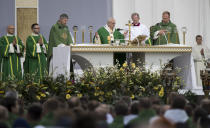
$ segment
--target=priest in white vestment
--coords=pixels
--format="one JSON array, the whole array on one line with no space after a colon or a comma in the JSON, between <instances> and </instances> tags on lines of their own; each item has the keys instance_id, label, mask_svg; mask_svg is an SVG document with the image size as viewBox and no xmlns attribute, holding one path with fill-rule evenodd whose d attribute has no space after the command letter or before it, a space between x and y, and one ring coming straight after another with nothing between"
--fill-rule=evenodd
<instances>
[{"instance_id":1,"label":"priest in white vestment","mask_svg":"<svg viewBox=\"0 0 210 128\"><path fill-rule=\"evenodd\" d=\"M146 25L143 24L139 22L140 18L138 13L133 13L131 16L133 22L131 28L131 40L134 40L137 36L142 35L148 36L147 37L142 43L145 44L145 41L149 38L149 34L150 34L149 30ZM128 31L129 29L127 25L125 35L125 39L127 40L129 39L129 35Z\"/></svg>"},{"instance_id":2,"label":"priest in white vestment","mask_svg":"<svg viewBox=\"0 0 210 128\"><path fill-rule=\"evenodd\" d=\"M146 25L142 24L139 20L140 20L139 14L137 13L133 13L131 16L133 23L132 21L131 32L131 40L133 40L140 35L144 35L147 36L146 39L141 42L141 44L145 45L145 43L149 38L150 34L149 30ZM128 62L130 62L131 57L133 61L136 65L141 66L144 62L144 55L140 53L129 53L127 54ZM124 33L125 39L125 40L129 40L129 28L128 26L125 28L126 32Z\"/></svg>"},{"instance_id":3,"label":"priest in white vestment","mask_svg":"<svg viewBox=\"0 0 210 128\"><path fill-rule=\"evenodd\" d=\"M202 82L200 76L200 70L203 70L205 68L204 61L204 60L208 60L210 58L209 54L210 54L208 47L202 43L202 37L201 35L197 35L196 38L196 43L197 44L193 45L192 50L192 54L195 66L196 78L197 86L202 86Z\"/></svg>"}]
</instances>

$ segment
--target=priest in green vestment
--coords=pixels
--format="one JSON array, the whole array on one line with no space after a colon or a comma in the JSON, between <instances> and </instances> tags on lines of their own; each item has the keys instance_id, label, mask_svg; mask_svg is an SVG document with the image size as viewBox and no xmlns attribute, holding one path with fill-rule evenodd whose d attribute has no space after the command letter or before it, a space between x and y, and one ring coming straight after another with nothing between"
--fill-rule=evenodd
<instances>
[{"instance_id":1,"label":"priest in green vestment","mask_svg":"<svg viewBox=\"0 0 210 128\"><path fill-rule=\"evenodd\" d=\"M115 30L115 19L113 18L109 18L106 25L98 29L94 38L95 41L93 42L97 42L101 44L107 44L112 43L117 41L115 40L119 40L121 42L119 43L124 43L124 35L120 33L116 28ZM118 61L121 66L125 61L126 59L126 53L114 53L114 64L117 64Z\"/></svg>"},{"instance_id":2,"label":"priest in green vestment","mask_svg":"<svg viewBox=\"0 0 210 128\"><path fill-rule=\"evenodd\" d=\"M24 65L24 75L29 74L33 76L34 74L35 78L34 76L36 82L40 82L40 80L42 80L44 76L48 75L47 66L47 55L48 45L46 40L40 33L40 27L36 22L35 24L32 24L31 28L32 30L32 34L27 37L26 44L26 55Z\"/></svg>"},{"instance_id":3,"label":"priest in green vestment","mask_svg":"<svg viewBox=\"0 0 210 128\"><path fill-rule=\"evenodd\" d=\"M23 56L24 48L24 46L20 38L14 35L15 31L15 27L13 25L9 25L7 28L7 35L1 37L0 42L0 53L2 57L2 79L3 81L12 80L21 80L22 78L22 71L21 66L20 57Z\"/></svg>"},{"instance_id":4,"label":"priest in green vestment","mask_svg":"<svg viewBox=\"0 0 210 128\"><path fill-rule=\"evenodd\" d=\"M66 14L62 14L61 13L60 18L57 22L57 23L53 25L50 31L49 40L48 58L48 66L50 66L50 60L52 59L53 55L52 56L53 51L53 47L56 47L60 45L69 45L74 42L73 41L71 37L71 35L67 25L68 19L68 15ZM72 66L71 69L73 68Z\"/></svg>"},{"instance_id":5,"label":"priest in green vestment","mask_svg":"<svg viewBox=\"0 0 210 128\"><path fill-rule=\"evenodd\" d=\"M181 43L179 42L179 38L178 33L176 25L171 22L170 19L170 12L166 11L162 13L162 22L158 23L154 26L151 27L151 31L150 35L153 40L153 44L156 45L163 45L171 43L177 44Z\"/></svg>"},{"instance_id":6,"label":"priest in green vestment","mask_svg":"<svg viewBox=\"0 0 210 128\"><path fill-rule=\"evenodd\" d=\"M120 43L124 43L124 35L120 33L116 28L115 30L115 20L114 18L110 18L107 22L108 23L104 26L98 29L98 31L96 33L96 37L94 38L99 39L100 39L100 43L103 44L108 44L114 42L116 40L120 40Z\"/></svg>"}]
</instances>

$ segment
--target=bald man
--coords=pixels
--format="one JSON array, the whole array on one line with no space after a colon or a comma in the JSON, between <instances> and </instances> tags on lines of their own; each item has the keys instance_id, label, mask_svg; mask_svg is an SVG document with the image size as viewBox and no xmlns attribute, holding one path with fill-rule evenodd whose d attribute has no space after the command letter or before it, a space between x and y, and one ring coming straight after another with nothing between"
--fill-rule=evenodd
<instances>
[{"instance_id":1,"label":"bald man","mask_svg":"<svg viewBox=\"0 0 210 128\"><path fill-rule=\"evenodd\" d=\"M116 23L114 18L109 18L106 25L98 29L98 31L96 33L95 37L97 38L94 38L100 40L101 44L108 44L109 42L110 39L110 42L114 42L115 40L120 39L122 44L123 41L124 43L124 35L120 33L120 32L115 29L115 25Z\"/></svg>"},{"instance_id":2,"label":"bald man","mask_svg":"<svg viewBox=\"0 0 210 128\"><path fill-rule=\"evenodd\" d=\"M115 42L116 40L120 40L120 43L124 43L124 35L119 32L119 31L115 29L115 25L116 23L114 18L109 18L106 25L98 29L98 31L96 32L94 40L101 43L102 44L107 44ZM122 65L126 59L126 54L124 53L114 53L114 64L118 64L117 63L119 60L119 64Z\"/></svg>"},{"instance_id":3,"label":"bald man","mask_svg":"<svg viewBox=\"0 0 210 128\"><path fill-rule=\"evenodd\" d=\"M5 36L1 37L0 42L0 49L1 49L0 53L2 57L3 64L2 65L2 79L3 81L12 80L16 80L14 79L21 80L22 78L22 72L20 58L23 54L24 50L24 46L20 38L16 36L15 35L15 28L13 25L9 25L7 28L7 33Z\"/></svg>"}]
</instances>

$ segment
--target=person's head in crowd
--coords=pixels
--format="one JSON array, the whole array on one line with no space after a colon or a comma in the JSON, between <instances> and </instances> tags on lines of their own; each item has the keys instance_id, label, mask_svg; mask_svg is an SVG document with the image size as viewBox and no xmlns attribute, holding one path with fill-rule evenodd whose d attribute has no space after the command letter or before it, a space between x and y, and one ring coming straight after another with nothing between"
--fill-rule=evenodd
<instances>
[{"instance_id":1,"label":"person's head in crowd","mask_svg":"<svg viewBox=\"0 0 210 128\"><path fill-rule=\"evenodd\" d=\"M55 98L55 100L56 98L59 103L59 109L68 109L68 104L64 98L57 96L53 98Z\"/></svg>"},{"instance_id":2,"label":"person's head in crowd","mask_svg":"<svg viewBox=\"0 0 210 128\"><path fill-rule=\"evenodd\" d=\"M199 122L201 118L204 118L208 116L208 113L203 109L204 108L198 107L194 110L193 117L193 122L197 123L198 122Z\"/></svg>"},{"instance_id":3,"label":"person's head in crowd","mask_svg":"<svg viewBox=\"0 0 210 128\"><path fill-rule=\"evenodd\" d=\"M136 100L136 102L133 102L131 105L130 114L135 114L135 115L139 113L139 104Z\"/></svg>"},{"instance_id":4,"label":"person's head in crowd","mask_svg":"<svg viewBox=\"0 0 210 128\"><path fill-rule=\"evenodd\" d=\"M5 96L5 97L9 97L13 98L18 99L18 92L14 90L11 89L11 90L6 91Z\"/></svg>"},{"instance_id":5,"label":"person's head in crowd","mask_svg":"<svg viewBox=\"0 0 210 128\"><path fill-rule=\"evenodd\" d=\"M59 109L59 101L58 103L57 99L53 98L49 98L48 100L43 103L43 112L44 114L51 113L52 111L52 113L57 110Z\"/></svg>"},{"instance_id":6,"label":"person's head in crowd","mask_svg":"<svg viewBox=\"0 0 210 128\"><path fill-rule=\"evenodd\" d=\"M192 117L193 109L191 105L189 104L188 103L185 107L185 110L188 116L191 117Z\"/></svg>"},{"instance_id":7,"label":"person's head in crowd","mask_svg":"<svg viewBox=\"0 0 210 128\"><path fill-rule=\"evenodd\" d=\"M165 118L161 116L159 117L153 121L151 123L149 126L149 128L176 128L174 124L173 124Z\"/></svg>"},{"instance_id":8,"label":"person's head in crowd","mask_svg":"<svg viewBox=\"0 0 210 128\"><path fill-rule=\"evenodd\" d=\"M132 100L130 96L121 96L123 97L119 100L125 101L123 102L127 103L128 107L130 107L132 102Z\"/></svg>"},{"instance_id":9,"label":"person's head in crowd","mask_svg":"<svg viewBox=\"0 0 210 128\"><path fill-rule=\"evenodd\" d=\"M5 97L2 101L1 105L2 104L6 109L7 107L7 109L10 113L17 114L18 114L19 110L19 105L16 98L10 97Z\"/></svg>"},{"instance_id":10,"label":"person's head in crowd","mask_svg":"<svg viewBox=\"0 0 210 128\"><path fill-rule=\"evenodd\" d=\"M75 121L75 117L74 113L70 110L65 109L63 110L59 109L61 110L56 111L55 116L55 122L57 123L55 123L57 127L70 128L74 127L73 126L73 122Z\"/></svg>"},{"instance_id":11,"label":"person's head in crowd","mask_svg":"<svg viewBox=\"0 0 210 128\"><path fill-rule=\"evenodd\" d=\"M42 114L42 108L41 104L37 103L32 103L34 104L30 105L27 111L27 118L28 122L32 124L37 123L41 120Z\"/></svg>"},{"instance_id":12,"label":"person's head in crowd","mask_svg":"<svg viewBox=\"0 0 210 128\"><path fill-rule=\"evenodd\" d=\"M201 108L203 108L208 114L209 116L210 114L210 100L208 99L203 99L200 104Z\"/></svg>"},{"instance_id":13,"label":"person's head in crowd","mask_svg":"<svg viewBox=\"0 0 210 128\"><path fill-rule=\"evenodd\" d=\"M64 13L60 15L60 19L59 20L60 24L65 25L67 24L68 20L69 19L67 14L65 13Z\"/></svg>"},{"instance_id":14,"label":"person's head in crowd","mask_svg":"<svg viewBox=\"0 0 210 128\"><path fill-rule=\"evenodd\" d=\"M174 98L172 102L171 107L173 109L184 109L186 104L186 100L183 96L180 95L175 97Z\"/></svg>"},{"instance_id":15,"label":"person's head in crowd","mask_svg":"<svg viewBox=\"0 0 210 128\"><path fill-rule=\"evenodd\" d=\"M210 122L209 124L210 120L208 117L208 113L203 109L204 108L198 107L194 110L194 114L193 119L194 123L198 124L196 125L202 128L209 128L210 126Z\"/></svg>"},{"instance_id":16,"label":"person's head in crowd","mask_svg":"<svg viewBox=\"0 0 210 128\"><path fill-rule=\"evenodd\" d=\"M80 99L81 106L84 110L88 110L88 106L89 98L88 96L82 96Z\"/></svg>"},{"instance_id":17,"label":"person's head in crowd","mask_svg":"<svg viewBox=\"0 0 210 128\"><path fill-rule=\"evenodd\" d=\"M179 95L177 92L171 92L170 94L169 92L169 96L168 99L167 104L171 105L174 98Z\"/></svg>"},{"instance_id":18,"label":"person's head in crowd","mask_svg":"<svg viewBox=\"0 0 210 128\"><path fill-rule=\"evenodd\" d=\"M81 105L80 100L78 97L71 97L67 102L70 109L72 109L76 107L79 107Z\"/></svg>"},{"instance_id":19,"label":"person's head in crowd","mask_svg":"<svg viewBox=\"0 0 210 128\"><path fill-rule=\"evenodd\" d=\"M154 96L150 98L151 100L152 105L160 105L161 102L159 97Z\"/></svg>"},{"instance_id":20,"label":"person's head in crowd","mask_svg":"<svg viewBox=\"0 0 210 128\"><path fill-rule=\"evenodd\" d=\"M8 118L8 111L4 106L0 105L0 122L3 122L7 120Z\"/></svg>"},{"instance_id":21,"label":"person's head in crowd","mask_svg":"<svg viewBox=\"0 0 210 128\"><path fill-rule=\"evenodd\" d=\"M101 104L99 102L95 100L91 100L90 102L89 100L88 106L88 110L91 111L95 111L95 109Z\"/></svg>"},{"instance_id":22,"label":"person's head in crowd","mask_svg":"<svg viewBox=\"0 0 210 128\"><path fill-rule=\"evenodd\" d=\"M196 35L196 41L197 45L201 45L202 44L202 40L203 40L201 35Z\"/></svg>"},{"instance_id":23,"label":"person's head in crowd","mask_svg":"<svg viewBox=\"0 0 210 128\"><path fill-rule=\"evenodd\" d=\"M109 111L109 109L107 105L105 104L100 104L95 110L96 115L97 115L99 120L104 120L105 122L106 118L106 115Z\"/></svg>"},{"instance_id":24,"label":"person's head in crowd","mask_svg":"<svg viewBox=\"0 0 210 128\"><path fill-rule=\"evenodd\" d=\"M75 116L79 117L82 116L88 112L85 110L80 106L78 107L74 107L72 110L75 115Z\"/></svg>"},{"instance_id":25,"label":"person's head in crowd","mask_svg":"<svg viewBox=\"0 0 210 128\"><path fill-rule=\"evenodd\" d=\"M90 114L86 114L77 118L74 125L74 128L96 128L96 123L94 115L93 115L89 113Z\"/></svg>"},{"instance_id":26,"label":"person's head in crowd","mask_svg":"<svg viewBox=\"0 0 210 128\"><path fill-rule=\"evenodd\" d=\"M140 98L139 101L139 109L140 111L146 109L150 109L151 107L151 102L149 98L147 97L143 97L145 98Z\"/></svg>"},{"instance_id":27,"label":"person's head in crowd","mask_svg":"<svg viewBox=\"0 0 210 128\"><path fill-rule=\"evenodd\" d=\"M162 14L162 22L165 23L169 23L170 19L170 12L168 11L164 11Z\"/></svg>"},{"instance_id":28,"label":"person's head in crowd","mask_svg":"<svg viewBox=\"0 0 210 128\"><path fill-rule=\"evenodd\" d=\"M124 116L128 114L128 107L127 103L123 102L125 101L119 100L121 101L117 101L115 104L114 109L117 117L118 116Z\"/></svg>"}]
</instances>

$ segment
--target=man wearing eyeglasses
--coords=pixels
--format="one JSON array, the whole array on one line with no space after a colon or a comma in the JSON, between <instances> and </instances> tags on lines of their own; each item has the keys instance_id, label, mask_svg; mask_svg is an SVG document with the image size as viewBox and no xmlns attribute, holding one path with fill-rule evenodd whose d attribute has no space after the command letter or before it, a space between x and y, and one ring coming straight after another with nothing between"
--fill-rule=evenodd
<instances>
[{"instance_id":1,"label":"man wearing eyeglasses","mask_svg":"<svg viewBox=\"0 0 210 128\"><path fill-rule=\"evenodd\" d=\"M36 82L40 82L43 78L44 76L48 75L47 66L47 55L48 45L46 40L40 33L40 28L39 24L35 23L34 25L33 23L31 27L32 33L31 35L27 37L26 44L26 55L24 65L24 72L25 76L27 75L34 76Z\"/></svg>"},{"instance_id":2,"label":"man wearing eyeglasses","mask_svg":"<svg viewBox=\"0 0 210 128\"><path fill-rule=\"evenodd\" d=\"M2 57L2 79L3 81L12 80L21 80L22 78L22 72L20 58L21 57L23 56L24 48L24 46L21 40L18 36L15 36L15 28L13 25L9 25L7 28L7 35L1 37L0 42L0 53Z\"/></svg>"}]
</instances>

